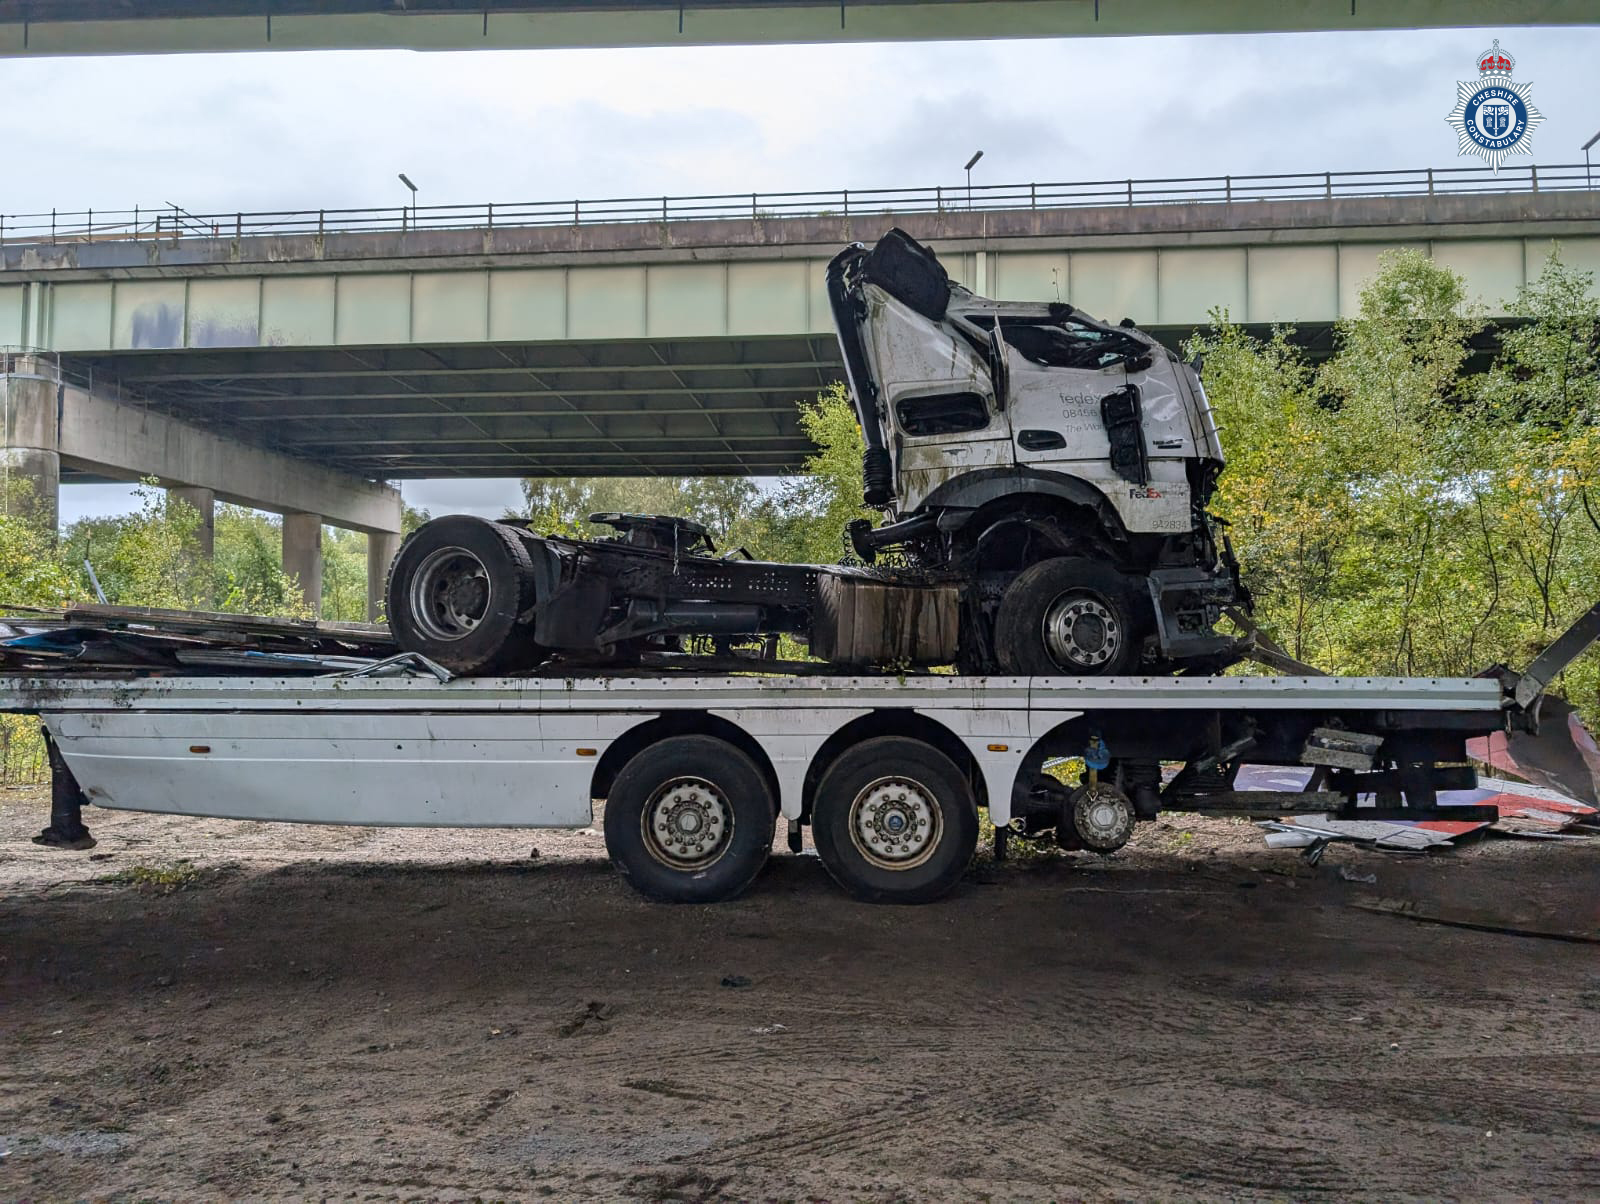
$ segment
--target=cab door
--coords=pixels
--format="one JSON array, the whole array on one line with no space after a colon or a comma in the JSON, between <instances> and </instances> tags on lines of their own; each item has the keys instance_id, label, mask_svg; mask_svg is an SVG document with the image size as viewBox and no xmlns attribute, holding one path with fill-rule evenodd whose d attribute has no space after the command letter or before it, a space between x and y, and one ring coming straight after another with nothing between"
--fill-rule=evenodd
<instances>
[{"instance_id":1,"label":"cab door","mask_svg":"<svg viewBox=\"0 0 1600 1204\"><path fill-rule=\"evenodd\" d=\"M983 468L1011 467L1015 462L1010 433L997 408L995 387L986 358L949 328L927 320L876 286L866 287L867 303L874 311L866 325L865 347L887 416L896 473L899 512L915 511L933 490L951 478Z\"/></svg>"}]
</instances>

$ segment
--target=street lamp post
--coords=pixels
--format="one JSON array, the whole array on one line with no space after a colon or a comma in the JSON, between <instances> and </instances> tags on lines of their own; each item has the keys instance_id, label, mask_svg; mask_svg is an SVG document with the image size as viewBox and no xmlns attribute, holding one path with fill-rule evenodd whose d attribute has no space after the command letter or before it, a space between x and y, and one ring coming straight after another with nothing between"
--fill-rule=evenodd
<instances>
[{"instance_id":1,"label":"street lamp post","mask_svg":"<svg viewBox=\"0 0 1600 1204\"><path fill-rule=\"evenodd\" d=\"M1585 156L1586 189L1592 189L1592 182L1590 172L1590 148L1600 141L1600 130L1581 146Z\"/></svg>"},{"instance_id":2,"label":"street lamp post","mask_svg":"<svg viewBox=\"0 0 1600 1204\"><path fill-rule=\"evenodd\" d=\"M411 198L411 225L413 229L416 224L416 199L418 188L404 172L398 173L398 179L410 190ZM403 210L403 230L405 227L405 216Z\"/></svg>"},{"instance_id":3,"label":"street lamp post","mask_svg":"<svg viewBox=\"0 0 1600 1204\"><path fill-rule=\"evenodd\" d=\"M974 166L983 156L984 152L980 149L974 153L965 165L966 178L967 182L967 196L969 211L972 207L971 184L971 173Z\"/></svg>"}]
</instances>

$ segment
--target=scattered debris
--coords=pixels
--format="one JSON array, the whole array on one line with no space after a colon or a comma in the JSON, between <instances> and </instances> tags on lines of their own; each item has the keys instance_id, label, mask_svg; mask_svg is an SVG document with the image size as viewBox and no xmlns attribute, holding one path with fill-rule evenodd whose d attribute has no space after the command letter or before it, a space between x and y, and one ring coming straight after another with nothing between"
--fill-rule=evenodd
<instances>
[{"instance_id":1,"label":"scattered debris","mask_svg":"<svg viewBox=\"0 0 1600 1204\"><path fill-rule=\"evenodd\" d=\"M54 676L80 668L87 673L116 669L143 670L197 670L209 673L246 673L317 674L364 668L397 650L386 626L98 605L90 604L58 609L11 606L6 609L39 616L0 620L0 671L49 670Z\"/></svg>"},{"instance_id":2,"label":"scattered debris","mask_svg":"<svg viewBox=\"0 0 1600 1204\"><path fill-rule=\"evenodd\" d=\"M1267 845L1274 848L1315 847L1335 840L1352 842L1386 850L1421 851L1437 846L1448 845L1461 836L1487 829L1490 821L1400 820L1345 820L1322 814L1294 817L1281 821L1261 821L1256 825L1267 832Z\"/></svg>"},{"instance_id":3,"label":"scattered debris","mask_svg":"<svg viewBox=\"0 0 1600 1204\"><path fill-rule=\"evenodd\" d=\"M1564 923L1545 915L1529 914L1504 915L1482 908L1454 906L1444 903L1392 898L1370 897L1354 900L1351 905L1363 910L1437 924L1516 935L1568 941L1600 943L1600 925L1580 926Z\"/></svg>"},{"instance_id":4,"label":"scattered debris","mask_svg":"<svg viewBox=\"0 0 1600 1204\"><path fill-rule=\"evenodd\" d=\"M1576 826L1595 827L1600 816L1600 809L1575 800L1555 790L1494 778L1480 777L1479 790L1485 797L1473 800L1497 807L1501 818L1493 825L1493 830L1507 834L1536 836L1558 834Z\"/></svg>"},{"instance_id":5,"label":"scattered debris","mask_svg":"<svg viewBox=\"0 0 1600 1204\"><path fill-rule=\"evenodd\" d=\"M745 988L752 985L752 980L746 976L740 975L730 975L722 978L720 984L723 988Z\"/></svg>"},{"instance_id":6,"label":"scattered debris","mask_svg":"<svg viewBox=\"0 0 1600 1204\"><path fill-rule=\"evenodd\" d=\"M1436 807L1422 819L1401 818L1393 808L1379 811L1365 795L1355 815L1328 812L1257 821L1269 848L1304 848L1307 860L1315 864L1329 841L1346 841L1388 851L1422 851L1452 845L1464 837L1488 833L1549 839L1580 839L1592 832L1600 834L1600 810L1554 789L1482 776L1475 788L1439 791ZM1303 789L1308 771L1290 768L1246 766L1241 769L1238 785L1241 792ZM1372 810L1372 817L1361 817L1361 810ZM1448 818L1458 808L1461 818Z\"/></svg>"},{"instance_id":7,"label":"scattered debris","mask_svg":"<svg viewBox=\"0 0 1600 1204\"><path fill-rule=\"evenodd\" d=\"M769 1025L754 1027L749 1030L754 1035L773 1035L783 1033L788 1031L788 1027L780 1023L775 1023Z\"/></svg>"},{"instance_id":8,"label":"scattered debris","mask_svg":"<svg viewBox=\"0 0 1600 1204\"><path fill-rule=\"evenodd\" d=\"M1377 881L1377 873L1358 874L1341 864L1338 868L1338 875L1341 880L1349 882L1376 885Z\"/></svg>"}]
</instances>

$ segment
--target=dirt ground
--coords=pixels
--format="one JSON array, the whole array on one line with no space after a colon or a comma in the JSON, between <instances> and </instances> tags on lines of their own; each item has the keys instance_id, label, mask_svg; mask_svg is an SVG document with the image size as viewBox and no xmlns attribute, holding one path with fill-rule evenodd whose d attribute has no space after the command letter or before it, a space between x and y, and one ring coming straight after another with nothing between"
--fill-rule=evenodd
<instances>
[{"instance_id":1,"label":"dirt ground","mask_svg":"<svg viewBox=\"0 0 1600 1204\"><path fill-rule=\"evenodd\" d=\"M89 811L94 854L45 852L26 839L46 821L43 794L0 792L0 1198L705 1199L858 1201L1371 1197L1600 1198L1600 946L1435 926L1352 908L1352 899L1376 893L1600 920L1600 845L1496 842L1421 859L1335 848L1315 870L1239 822L1177 818L1146 826L1123 854L977 863L953 897L923 908L868 907L841 896L813 856L777 856L748 898L714 907L648 905L612 875L596 833L331 830Z\"/></svg>"}]
</instances>

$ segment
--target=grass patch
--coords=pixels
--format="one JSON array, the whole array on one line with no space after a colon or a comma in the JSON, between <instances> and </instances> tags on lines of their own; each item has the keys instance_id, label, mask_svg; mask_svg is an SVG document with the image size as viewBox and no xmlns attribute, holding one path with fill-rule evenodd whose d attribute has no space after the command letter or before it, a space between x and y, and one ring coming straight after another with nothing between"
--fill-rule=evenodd
<instances>
[{"instance_id":1,"label":"grass patch","mask_svg":"<svg viewBox=\"0 0 1600 1204\"><path fill-rule=\"evenodd\" d=\"M146 893L166 895L203 886L217 881L226 873L225 869L200 867L184 859L162 866L137 865L120 870L95 880L105 884L129 886Z\"/></svg>"}]
</instances>

